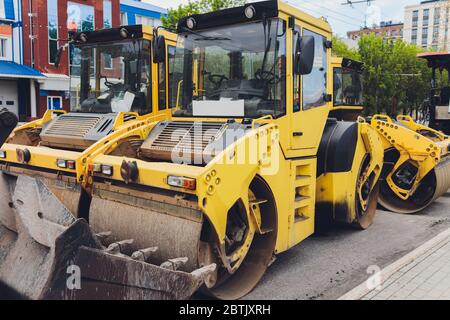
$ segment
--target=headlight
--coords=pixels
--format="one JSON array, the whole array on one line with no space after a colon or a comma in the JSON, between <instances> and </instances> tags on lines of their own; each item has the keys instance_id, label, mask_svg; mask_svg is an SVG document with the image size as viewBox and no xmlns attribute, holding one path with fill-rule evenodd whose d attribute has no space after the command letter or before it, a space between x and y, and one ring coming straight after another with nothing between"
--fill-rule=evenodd
<instances>
[{"instance_id":1,"label":"headlight","mask_svg":"<svg viewBox=\"0 0 450 320\"><path fill-rule=\"evenodd\" d=\"M253 18L256 11L254 7L251 5L247 7L246 7L244 12L246 17L249 19Z\"/></svg>"},{"instance_id":2,"label":"headlight","mask_svg":"<svg viewBox=\"0 0 450 320\"><path fill-rule=\"evenodd\" d=\"M127 29L125 28L121 28L120 31L120 35L124 38L128 38L129 33Z\"/></svg>"},{"instance_id":3,"label":"headlight","mask_svg":"<svg viewBox=\"0 0 450 320\"><path fill-rule=\"evenodd\" d=\"M82 42L86 43L88 40L88 38L86 34L85 33L81 33L79 37Z\"/></svg>"},{"instance_id":4,"label":"headlight","mask_svg":"<svg viewBox=\"0 0 450 320\"><path fill-rule=\"evenodd\" d=\"M196 180L192 178L190 178L179 176L170 175L169 177L168 175L167 181L168 185L175 187L184 188L192 190L196 190Z\"/></svg>"},{"instance_id":5,"label":"headlight","mask_svg":"<svg viewBox=\"0 0 450 320\"><path fill-rule=\"evenodd\" d=\"M112 176L113 174L113 166L107 165L102 165L101 168L101 173L108 176Z\"/></svg>"},{"instance_id":6,"label":"headlight","mask_svg":"<svg viewBox=\"0 0 450 320\"><path fill-rule=\"evenodd\" d=\"M6 157L6 151L0 150L0 157L1 159L5 159Z\"/></svg>"},{"instance_id":7,"label":"headlight","mask_svg":"<svg viewBox=\"0 0 450 320\"><path fill-rule=\"evenodd\" d=\"M57 159L57 167L62 168L67 168L66 160L62 159Z\"/></svg>"},{"instance_id":8,"label":"headlight","mask_svg":"<svg viewBox=\"0 0 450 320\"><path fill-rule=\"evenodd\" d=\"M112 176L114 171L113 170L113 166L109 165L95 164L89 164L88 167L88 171L95 173L98 173L109 176Z\"/></svg>"},{"instance_id":9,"label":"headlight","mask_svg":"<svg viewBox=\"0 0 450 320\"><path fill-rule=\"evenodd\" d=\"M195 18L194 20L191 16L191 18L188 18L186 22L186 24L189 29L193 29L195 27L196 23Z\"/></svg>"},{"instance_id":10,"label":"headlight","mask_svg":"<svg viewBox=\"0 0 450 320\"><path fill-rule=\"evenodd\" d=\"M76 166L76 161L73 160L57 159L57 167L65 169L68 169L75 170Z\"/></svg>"}]
</instances>

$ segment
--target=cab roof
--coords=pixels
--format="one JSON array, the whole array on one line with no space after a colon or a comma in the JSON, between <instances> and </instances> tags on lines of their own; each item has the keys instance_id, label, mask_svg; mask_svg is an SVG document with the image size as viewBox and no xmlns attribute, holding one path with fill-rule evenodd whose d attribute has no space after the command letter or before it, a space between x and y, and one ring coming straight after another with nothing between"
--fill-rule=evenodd
<instances>
[{"instance_id":1,"label":"cab roof","mask_svg":"<svg viewBox=\"0 0 450 320\"><path fill-rule=\"evenodd\" d=\"M282 1L273 0L271 1L264 1L247 3L243 6L230 8L202 14L197 14L181 18L177 25L177 33L181 32L187 29L192 31L222 26L259 21L263 20L263 18L274 18L279 16L279 11L291 17L305 22L331 34L332 31L330 26L324 18L316 18ZM254 10L254 13L252 17L246 17L245 13L246 9L251 6ZM194 22L193 27L188 29L188 22L191 18Z\"/></svg>"}]
</instances>

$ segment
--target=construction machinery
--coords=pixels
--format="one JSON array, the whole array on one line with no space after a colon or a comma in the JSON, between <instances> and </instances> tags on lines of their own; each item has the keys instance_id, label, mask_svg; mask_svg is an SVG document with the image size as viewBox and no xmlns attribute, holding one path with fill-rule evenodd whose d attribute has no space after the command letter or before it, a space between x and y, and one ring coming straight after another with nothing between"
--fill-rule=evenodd
<instances>
[{"instance_id":1,"label":"construction machinery","mask_svg":"<svg viewBox=\"0 0 450 320\"><path fill-rule=\"evenodd\" d=\"M168 98L174 88L168 78L169 66L175 45L176 35L161 30L159 48L165 55L157 62L151 55L151 44L155 45L152 28L143 26L128 26L117 28L75 34L69 45L74 61L71 76L71 112L48 110L42 118L16 128L17 120L13 114L0 110L1 141L0 167L0 280L26 298L39 299L125 299L183 299L191 296L203 283L203 278L213 266L190 272L177 271L179 265L185 262L184 257L172 257L160 265L150 264L148 259L156 249L140 247L133 251L130 238L108 243L108 233L94 234L87 223L89 216L90 191L87 187L87 159L106 143L128 131L158 120L170 118ZM136 143L130 140L128 145L121 145L116 151L128 155Z\"/></svg>"},{"instance_id":2,"label":"construction machinery","mask_svg":"<svg viewBox=\"0 0 450 320\"><path fill-rule=\"evenodd\" d=\"M449 152L450 138L440 131L416 122L409 116L402 115L393 120L389 117L384 115L375 115L368 120L373 128L377 131L383 144L384 158L383 173L380 180L380 187L379 204L391 211L401 213L416 213L421 211L443 194L450 188L450 156ZM363 95L362 74L364 67L362 63L346 58L332 57L333 73L334 105L331 115L341 120L348 120L357 118L363 111ZM426 57L434 57L433 53Z\"/></svg>"},{"instance_id":3,"label":"construction machinery","mask_svg":"<svg viewBox=\"0 0 450 320\"><path fill-rule=\"evenodd\" d=\"M363 110L363 82L362 75L364 68L364 64L360 62L347 58L333 56L331 62L333 70L333 108L329 115L339 120L355 121Z\"/></svg>"},{"instance_id":4,"label":"construction machinery","mask_svg":"<svg viewBox=\"0 0 450 320\"><path fill-rule=\"evenodd\" d=\"M429 122L429 126L434 129L441 131L448 135L450 134L450 84L448 83L450 79L450 53L446 52L427 52L425 53L418 54L418 58L426 59L428 66L432 71L430 95L426 107L424 116ZM447 74L448 79L442 79L444 70ZM438 81L438 71L441 76L442 81Z\"/></svg>"},{"instance_id":5,"label":"construction machinery","mask_svg":"<svg viewBox=\"0 0 450 320\"><path fill-rule=\"evenodd\" d=\"M181 18L177 26L178 39L169 72L172 85L164 97L173 112L164 119L151 117L130 122L119 116L120 125L87 148L73 138L64 142L42 138L47 132L43 125L36 144L18 144L13 140L17 132L1 148L5 155L0 164L3 175L0 188L3 231L0 235L0 279L20 293L33 298L186 298L200 287L208 294L221 299L236 299L248 293L255 287L276 255L298 244L315 232L316 220L330 220L353 225L360 229L368 228L374 220L382 175L385 137L393 144L392 136L385 134L387 119L369 123L359 116L356 121L340 121L329 116L333 109L333 75L331 61L331 28L325 20L312 17L281 1L264 1L210 13ZM151 56L158 68L168 55L167 42L162 32L153 36ZM104 97L99 96L87 103L87 110L97 107L109 110ZM86 62L80 87L82 93L89 73L99 77ZM117 29L121 38L141 39ZM79 38L86 43L95 36L80 33ZM81 281L81 289L76 284L77 273Z\"/></svg>"},{"instance_id":6,"label":"construction machinery","mask_svg":"<svg viewBox=\"0 0 450 320\"><path fill-rule=\"evenodd\" d=\"M376 131L361 118L356 122L345 122L327 118L332 108L331 30L327 22L308 15L282 2L269 1L183 18L178 24L178 41L173 67L182 77L177 79L176 107L170 120L156 122L130 130L116 139L110 139L88 160L87 188L93 190L89 211L89 225L96 232L111 232L113 240L132 238L138 247L159 247L154 262L159 263L172 256L188 257L188 261L181 269L188 272L214 263L219 267L206 278L204 290L213 296L224 299L235 299L247 294L258 282L276 254L287 250L314 233L316 217L323 213L335 220L351 224L363 229L371 225L376 210L379 178L383 161L382 144ZM120 146L136 140L141 142L133 156L120 154Z\"/></svg>"},{"instance_id":7,"label":"construction machinery","mask_svg":"<svg viewBox=\"0 0 450 320\"><path fill-rule=\"evenodd\" d=\"M450 138L441 132L417 123L409 116L401 115L394 120L384 115L374 115L371 121L371 125L379 134L383 143L384 155L383 173L380 182L380 188L379 203L385 208L391 211L410 214L420 212L445 193L450 187Z\"/></svg>"}]
</instances>

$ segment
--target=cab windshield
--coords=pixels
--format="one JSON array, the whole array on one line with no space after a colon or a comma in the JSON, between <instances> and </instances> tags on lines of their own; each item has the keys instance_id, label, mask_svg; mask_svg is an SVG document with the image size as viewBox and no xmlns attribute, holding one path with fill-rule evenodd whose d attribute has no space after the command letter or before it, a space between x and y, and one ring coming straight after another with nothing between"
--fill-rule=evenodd
<instances>
[{"instance_id":1,"label":"cab windshield","mask_svg":"<svg viewBox=\"0 0 450 320\"><path fill-rule=\"evenodd\" d=\"M75 49L72 60L70 85L71 107L71 112L105 113L130 112L137 112L143 114L151 112L151 79L150 54L150 42L146 40L137 40L133 41L123 41L116 43L85 45Z\"/></svg>"},{"instance_id":2,"label":"cab windshield","mask_svg":"<svg viewBox=\"0 0 450 320\"><path fill-rule=\"evenodd\" d=\"M260 22L229 26L195 32L187 30L179 34L172 75L172 80L176 89L176 94L171 95L171 104L176 106L173 116L256 118L267 115L278 117L285 114L285 72L286 62L285 33L286 29L284 21L277 19L269 19Z\"/></svg>"},{"instance_id":3,"label":"cab windshield","mask_svg":"<svg viewBox=\"0 0 450 320\"><path fill-rule=\"evenodd\" d=\"M363 106L363 95L362 76L361 72L350 68L343 68L335 68L334 71L334 106L339 106L343 105L352 106Z\"/></svg>"}]
</instances>

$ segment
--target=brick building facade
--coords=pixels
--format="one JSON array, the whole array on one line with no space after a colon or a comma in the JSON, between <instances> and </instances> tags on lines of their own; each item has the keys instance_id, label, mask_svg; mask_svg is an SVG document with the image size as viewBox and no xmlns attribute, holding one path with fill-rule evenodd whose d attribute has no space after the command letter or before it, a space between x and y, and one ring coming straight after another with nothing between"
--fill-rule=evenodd
<instances>
[{"instance_id":1,"label":"brick building facade","mask_svg":"<svg viewBox=\"0 0 450 320\"><path fill-rule=\"evenodd\" d=\"M76 68L76 62L70 58L71 49L65 50L58 68L55 67L54 62L58 48L66 44L70 32L116 27L120 25L120 0L33 0L23 2L23 12L24 18L23 31L25 35L23 44L24 50L24 63L35 68L45 75L45 79L40 81L36 88L36 116L40 117L48 108L69 110L69 80L70 68Z\"/></svg>"}]
</instances>

